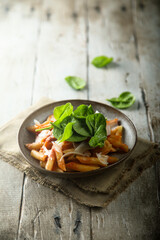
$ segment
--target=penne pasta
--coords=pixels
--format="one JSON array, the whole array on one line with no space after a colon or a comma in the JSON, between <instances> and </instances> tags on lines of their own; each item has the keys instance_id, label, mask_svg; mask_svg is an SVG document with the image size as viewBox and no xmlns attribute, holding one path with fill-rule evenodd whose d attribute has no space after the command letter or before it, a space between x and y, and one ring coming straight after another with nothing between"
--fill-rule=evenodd
<instances>
[{"instance_id":1,"label":"penne pasta","mask_svg":"<svg viewBox=\"0 0 160 240\"><path fill-rule=\"evenodd\" d=\"M122 135L122 131L123 127L121 126L117 126L117 127L111 130L111 135L123 136Z\"/></svg>"},{"instance_id":2,"label":"penne pasta","mask_svg":"<svg viewBox=\"0 0 160 240\"><path fill-rule=\"evenodd\" d=\"M31 150L31 156L36 159L41 161L45 161L47 157L46 155L45 155L41 152L39 152L35 150Z\"/></svg>"},{"instance_id":3,"label":"penne pasta","mask_svg":"<svg viewBox=\"0 0 160 240\"><path fill-rule=\"evenodd\" d=\"M45 166L45 169L48 170L52 171L54 165L56 160L56 156L54 148L52 147L51 151L47 160L47 162Z\"/></svg>"},{"instance_id":4,"label":"penne pasta","mask_svg":"<svg viewBox=\"0 0 160 240\"><path fill-rule=\"evenodd\" d=\"M55 152L57 161L58 167L64 171L66 171L66 168L63 156L62 147L56 143L53 144L53 145Z\"/></svg>"},{"instance_id":5,"label":"penne pasta","mask_svg":"<svg viewBox=\"0 0 160 240\"><path fill-rule=\"evenodd\" d=\"M40 165L43 169L44 167L45 169L46 161L40 161Z\"/></svg>"},{"instance_id":6,"label":"penne pasta","mask_svg":"<svg viewBox=\"0 0 160 240\"><path fill-rule=\"evenodd\" d=\"M93 157L89 157L79 156L77 154L76 159L80 160L78 161L84 164L93 165L97 165L105 167L107 166L107 160L105 159Z\"/></svg>"},{"instance_id":7,"label":"penne pasta","mask_svg":"<svg viewBox=\"0 0 160 240\"><path fill-rule=\"evenodd\" d=\"M110 135L108 138L108 141L114 146L112 147L118 148L125 152L128 152L129 151L128 146L121 141L121 137L119 136L114 135Z\"/></svg>"},{"instance_id":8,"label":"penne pasta","mask_svg":"<svg viewBox=\"0 0 160 240\"><path fill-rule=\"evenodd\" d=\"M40 161L40 166L45 169L51 171L59 172L70 171L77 171L82 172L91 171L102 167L106 167L110 164L116 163L119 159L116 157L109 156L108 154L114 152L128 152L129 150L127 145L122 142L122 136L123 126L118 126L118 120L117 118L110 120L104 120L104 129L107 128L108 136L106 133L106 137L103 142L90 144L90 140L93 133L87 133L86 138L83 135L79 137L80 134L77 136L77 132L73 138L76 142L72 142L70 137L66 138L62 138L66 140L61 143L61 126L63 130L63 126L57 124L57 129L50 123L57 121L57 117L55 120L53 113L52 115L48 116L47 120L42 123L35 121L35 125L31 126L27 128L30 132L35 133L35 142L25 144L26 148L28 148L32 157ZM76 128L84 127L79 124ZM55 138L53 134L60 137ZM84 139L77 142L77 137L79 141L79 139ZM96 126L91 124L91 128ZM71 130L69 125L69 129L69 135ZM59 115L59 111L55 114ZM87 128L84 130L87 131ZM64 125L65 127L65 120ZM73 131L74 133L74 126Z\"/></svg>"},{"instance_id":9,"label":"penne pasta","mask_svg":"<svg viewBox=\"0 0 160 240\"><path fill-rule=\"evenodd\" d=\"M34 143L29 143L24 145L30 150L40 150L40 149L43 145L43 143L39 142L32 142Z\"/></svg>"},{"instance_id":10,"label":"penne pasta","mask_svg":"<svg viewBox=\"0 0 160 240\"><path fill-rule=\"evenodd\" d=\"M31 126L27 127L27 130L30 132L35 133L36 128L35 124L34 126Z\"/></svg>"},{"instance_id":11,"label":"penne pasta","mask_svg":"<svg viewBox=\"0 0 160 240\"><path fill-rule=\"evenodd\" d=\"M118 161L119 159L116 157L109 156L108 160L107 160L109 164L112 164Z\"/></svg>"},{"instance_id":12,"label":"penne pasta","mask_svg":"<svg viewBox=\"0 0 160 240\"><path fill-rule=\"evenodd\" d=\"M69 169L81 172L85 172L95 170L101 168L99 166L95 166L91 165L93 166L89 165L86 165L73 162L70 162L66 164L66 168Z\"/></svg>"}]
</instances>

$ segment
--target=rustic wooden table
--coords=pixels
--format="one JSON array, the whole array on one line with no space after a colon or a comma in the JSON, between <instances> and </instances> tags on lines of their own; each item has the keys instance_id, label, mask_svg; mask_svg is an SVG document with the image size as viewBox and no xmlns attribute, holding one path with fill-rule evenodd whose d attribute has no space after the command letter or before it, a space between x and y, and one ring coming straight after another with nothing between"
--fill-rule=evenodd
<instances>
[{"instance_id":1,"label":"rustic wooden table","mask_svg":"<svg viewBox=\"0 0 160 240\"><path fill-rule=\"evenodd\" d=\"M117 96L124 91L131 91L136 97L136 103L129 109L124 111L135 123L139 136L156 141L160 140L160 36L160 2L156 0L135 1L119 0L35 0L8 0L0 2L0 103L0 124L4 123L35 102L42 96L47 96L55 100L68 99L74 98L95 100L106 103L105 99ZM52 240L61 239L65 240L72 239L92 239L96 240L133 239L157 239L160 232L160 227L158 180L158 164L147 170L133 184L105 209L89 208L78 204L62 194L39 185L28 178L16 169L0 160L0 240L21 239L37 239ZM82 91L75 91L68 86L63 78L69 75L75 75L84 78L87 82L87 88ZM105 55L114 57L114 62L106 69L97 69L90 64L92 58L99 55Z\"/></svg>"}]
</instances>

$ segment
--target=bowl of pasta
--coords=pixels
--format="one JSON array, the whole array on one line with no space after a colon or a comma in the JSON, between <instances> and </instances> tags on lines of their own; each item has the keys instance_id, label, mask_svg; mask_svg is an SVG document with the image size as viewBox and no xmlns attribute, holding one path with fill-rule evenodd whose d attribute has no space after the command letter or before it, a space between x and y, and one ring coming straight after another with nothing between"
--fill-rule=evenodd
<instances>
[{"instance_id":1,"label":"bowl of pasta","mask_svg":"<svg viewBox=\"0 0 160 240\"><path fill-rule=\"evenodd\" d=\"M64 101L53 102L38 109L28 116L26 118L19 129L18 138L19 147L22 154L28 163L39 171L58 177L75 178L88 176L100 173L119 164L129 157L135 146L137 139L137 135L135 127L131 120L123 113L105 104L87 100L62 100Z\"/></svg>"}]
</instances>

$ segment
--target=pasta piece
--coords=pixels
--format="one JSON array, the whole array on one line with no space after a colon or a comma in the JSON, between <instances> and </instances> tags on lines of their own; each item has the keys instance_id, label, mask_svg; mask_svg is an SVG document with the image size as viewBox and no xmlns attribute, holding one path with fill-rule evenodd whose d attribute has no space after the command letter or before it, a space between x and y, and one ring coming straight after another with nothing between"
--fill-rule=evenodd
<instances>
[{"instance_id":1,"label":"pasta piece","mask_svg":"<svg viewBox=\"0 0 160 240\"><path fill-rule=\"evenodd\" d=\"M95 153L102 153L100 154L105 155L109 153L110 151L111 153L112 147L111 143L107 140L104 142L104 147L100 148L99 147L95 148L96 149L92 151Z\"/></svg>"},{"instance_id":2,"label":"pasta piece","mask_svg":"<svg viewBox=\"0 0 160 240\"><path fill-rule=\"evenodd\" d=\"M54 142L53 145L55 152L57 161L58 167L64 171L66 171L65 163L64 160L63 156L62 147L61 145Z\"/></svg>"},{"instance_id":3,"label":"pasta piece","mask_svg":"<svg viewBox=\"0 0 160 240\"><path fill-rule=\"evenodd\" d=\"M47 161L40 161L40 165L42 168L46 168L45 167Z\"/></svg>"},{"instance_id":4,"label":"pasta piece","mask_svg":"<svg viewBox=\"0 0 160 240\"><path fill-rule=\"evenodd\" d=\"M117 162L119 159L116 157L109 156L108 161L107 159L108 163L110 163L111 164Z\"/></svg>"},{"instance_id":5,"label":"pasta piece","mask_svg":"<svg viewBox=\"0 0 160 240\"><path fill-rule=\"evenodd\" d=\"M32 142L34 143L29 143L24 145L30 150L34 150L32 149L36 150L40 150L41 146L42 148L43 143L39 142Z\"/></svg>"},{"instance_id":6,"label":"pasta piece","mask_svg":"<svg viewBox=\"0 0 160 240\"><path fill-rule=\"evenodd\" d=\"M56 140L55 139L55 138L52 134L52 136L47 137L44 143L44 145L47 149L51 149L53 144L52 141Z\"/></svg>"},{"instance_id":7,"label":"pasta piece","mask_svg":"<svg viewBox=\"0 0 160 240\"><path fill-rule=\"evenodd\" d=\"M63 173L64 171L58 167L57 161L55 161L55 163L53 167L53 171L58 172L59 172Z\"/></svg>"},{"instance_id":8,"label":"pasta piece","mask_svg":"<svg viewBox=\"0 0 160 240\"><path fill-rule=\"evenodd\" d=\"M47 160L47 162L45 168L47 170L52 171L56 157L54 155L54 159L53 157L49 157Z\"/></svg>"},{"instance_id":9,"label":"pasta piece","mask_svg":"<svg viewBox=\"0 0 160 240\"><path fill-rule=\"evenodd\" d=\"M103 167L107 166L107 160L105 159L93 157L86 157L77 155L76 157L81 163L91 165L96 165L103 166Z\"/></svg>"},{"instance_id":10,"label":"pasta piece","mask_svg":"<svg viewBox=\"0 0 160 240\"><path fill-rule=\"evenodd\" d=\"M51 152L48 158L47 162L45 166L45 169L48 170L52 171L56 158L55 151L53 147L52 146Z\"/></svg>"},{"instance_id":11,"label":"pasta piece","mask_svg":"<svg viewBox=\"0 0 160 240\"><path fill-rule=\"evenodd\" d=\"M94 166L81 164L73 162L70 162L66 164L67 169L69 169L81 172L85 172L95 170L101 168L98 166Z\"/></svg>"},{"instance_id":12,"label":"pasta piece","mask_svg":"<svg viewBox=\"0 0 160 240\"><path fill-rule=\"evenodd\" d=\"M123 128L122 126L117 126L117 127L111 130L111 135L113 135L122 136L122 132Z\"/></svg>"},{"instance_id":13,"label":"pasta piece","mask_svg":"<svg viewBox=\"0 0 160 240\"><path fill-rule=\"evenodd\" d=\"M35 130L36 130L36 126L35 125L27 127L27 129L29 132L36 133Z\"/></svg>"},{"instance_id":14,"label":"pasta piece","mask_svg":"<svg viewBox=\"0 0 160 240\"><path fill-rule=\"evenodd\" d=\"M45 141L48 137L52 135L52 131L48 130L44 130L40 132L36 137L35 142L45 142Z\"/></svg>"},{"instance_id":15,"label":"pasta piece","mask_svg":"<svg viewBox=\"0 0 160 240\"><path fill-rule=\"evenodd\" d=\"M112 147L118 148L125 152L128 152L129 151L128 146L121 141L121 137L119 136L114 135L110 135L108 138L108 141L114 146Z\"/></svg>"},{"instance_id":16,"label":"pasta piece","mask_svg":"<svg viewBox=\"0 0 160 240\"><path fill-rule=\"evenodd\" d=\"M31 156L36 159L41 161L45 161L47 157L46 155L45 155L41 152L39 152L35 150L31 150Z\"/></svg>"}]
</instances>

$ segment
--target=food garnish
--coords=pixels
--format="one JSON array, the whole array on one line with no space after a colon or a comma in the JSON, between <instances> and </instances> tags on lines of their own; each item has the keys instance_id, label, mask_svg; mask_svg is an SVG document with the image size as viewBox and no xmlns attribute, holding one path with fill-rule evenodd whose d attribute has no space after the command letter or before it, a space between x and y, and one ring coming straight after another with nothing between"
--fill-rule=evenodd
<instances>
[{"instance_id":1,"label":"food garnish","mask_svg":"<svg viewBox=\"0 0 160 240\"><path fill-rule=\"evenodd\" d=\"M111 103L115 108L122 109L128 108L134 104L135 100L135 99L134 95L130 92L126 92L128 91L122 93L119 95L120 96L116 98L106 99L107 101L111 102Z\"/></svg>"},{"instance_id":2,"label":"food garnish","mask_svg":"<svg viewBox=\"0 0 160 240\"><path fill-rule=\"evenodd\" d=\"M65 78L66 82L74 89L76 90L80 90L84 88L86 84L86 83L82 78L74 76L69 76Z\"/></svg>"},{"instance_id":3,"label":"food garnish","mask_svg":"<svg viewBox=\"0 0 160 240\"><path fill-rule=\"evenodd\" d=\"M79 106L74 110L72 104L68 102L64 105L58 106L54 108L53 114L48 117L46 121L41 124L37 120L33 126L28 127L28 130L35 134L35 142L26 144L26 146L31 152L32 157L40 161L40 165L47 170L59 172L70 171L78 171L82 172L94 170L105 167L118 161L118 157L107 155L110 153L119 152L128 152L128 146L122 142L122 133L123 127L118 124L118 119L107 120L103 114L93 110L92 106L83 104Z\"/></svg>"},{"instance_id":4,"label":"food garnish","mask_svg":"<svg viewBox=\"0 0 160 240\"><path fill-rule=\"evenodd\" d=\"M99 57L95 57L92 61L91 63L96 67L98 68L102 68L107 66L107 65L113 61L113 59L111 56L110 58L105 56L97 56Z\"/></svg>"}]
</instances>

